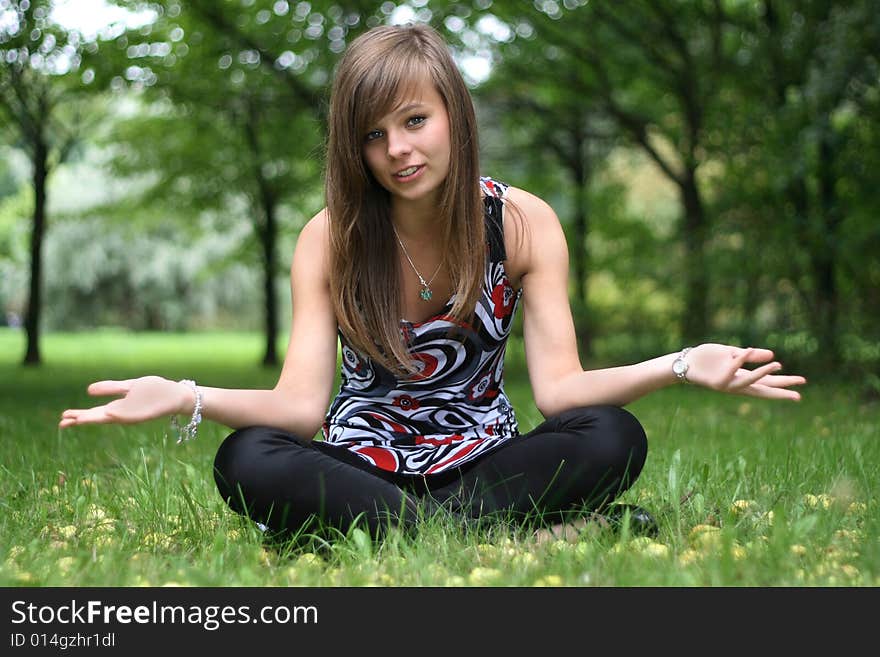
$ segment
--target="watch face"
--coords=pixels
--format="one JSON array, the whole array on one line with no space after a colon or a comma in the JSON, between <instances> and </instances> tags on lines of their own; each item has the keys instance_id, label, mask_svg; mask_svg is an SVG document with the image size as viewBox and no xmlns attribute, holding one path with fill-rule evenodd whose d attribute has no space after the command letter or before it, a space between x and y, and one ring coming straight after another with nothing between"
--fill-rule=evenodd
<instances>
[{"instance_id":1,"label":"watch face","mask_svg":"<svg viewBox=\"0 0 880 657\"><path fill-rule=\"evenodd\" d=\"M681 360L676 360L673 364L673 372L676 374L681 374L686 371L687 367L685 362Z\"/></svg>"}]
</instances>

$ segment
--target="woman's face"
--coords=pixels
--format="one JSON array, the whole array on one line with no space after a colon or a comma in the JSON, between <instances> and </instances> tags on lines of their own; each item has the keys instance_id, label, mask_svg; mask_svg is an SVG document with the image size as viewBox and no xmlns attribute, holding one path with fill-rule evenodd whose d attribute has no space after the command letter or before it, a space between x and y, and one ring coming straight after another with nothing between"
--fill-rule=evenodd
<instances>
[{"instance_id":1,"label":"woman's face","mask_svg":"<svg viewBox=\"0 0 880 657\"><path fill-rule=\"evenodd\" d=\"M434 201L449 170L450 148L449 118L444 101L430 81L426 80L413 87L391 112L380 118L368 128L368 133L364 135L363 154L366 164L378 182L398 201Z\"/></svg>"}]
</instances>

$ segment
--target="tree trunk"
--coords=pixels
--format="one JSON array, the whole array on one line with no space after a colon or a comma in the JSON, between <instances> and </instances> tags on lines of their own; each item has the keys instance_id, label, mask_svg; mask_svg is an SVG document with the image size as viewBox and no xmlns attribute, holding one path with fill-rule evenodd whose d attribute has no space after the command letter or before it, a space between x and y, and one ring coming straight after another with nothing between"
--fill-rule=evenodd
<instances>
[{"instance_id":1,"label":"tree trunk","mask_svg":"<svg viewBox=\"0 0 880 657\"><path fill-rule=\"evenodd\" d=\"M835 150L832 141L831 127L826 118L825 124L820 132L818 172L819 182L819 205L822 210L820 221L821 228L820 239L816 239L816 247L813 252L813 264L815 283L815 305L817 312L815 319L820 349L820 357L825 361L833 363L839 362L841 356L839 333L839 290L837 285L836 272L838 232L841 221L841 214L836 191L836 178L834 170Z\"/></svg>"},{"instance_id":2,"label":"tree trunk","mask_svg":"<svg viewBox=\"0 0 880 657\"><path fill-rule=\"evenodd\" d=\"M265 348L263 362L263 366L276 366L278 362L277 348L278 324L278 313L274 279L277 266L276 248L277 240L277 198L263 172L262 151L260 147L257 124L258 111L251 105L244 121L245 136L251 152L254 181L256 186L258 212L263 218L263 224L255 226L262 250L264 302L264 326Z\"/></svg>"},{"instance_id":3,"label":"tree trunk","mask_svg":"<svg viewBox=\"0 0 880 657\"><path fill-rule=\"evenodd\" d=\"M260 236L263 255L264 283L264 305L265 349L263 361L264 366L276 366L278 362L277 348L278 324L278 311L274 279L277 263L276 249L277 235L276 203L272 194L267 190L262 190L263 211L265 223L260 232Z\"/></svg>"},{"instance_id":4,"label":"tree trunk","mask_svg":"<svg viewBox=\"0 0 880 657\"><path fill-rule=\"evenodd\" d=\"M42 250L46 226L46 183L49 173L48 148L41 135L34 143L33 171L32 180L34 196L33 225L31 239L31 266L28 303L25 320L26 342L26 352L22 363L26 365L37 365L41 364L40 343L40 325L42 281Z\"/></svg>"},{"instance_id":5,"label":"tree trunk","mask_svg":"<svg viewBox=\"0 0 880 657\"><path fill-rule=\"evenodd\" d=\"M698 188L694 169L688 168L680 186L680 190L685 213L683 238L685 247L684 278L684 297L685 305L682 318L682 339L689 344L695 344L705 339L708 332L708 305L707 301L708 287L705 252L707 225L705 212Z\"/></svg>"},{"instance_id":6,"label":"tree trunk","mask_svg":"<svg viewBox=\"0 0 880 657\"><path fill-rule=\"evenodd\" d=\"M588 359L592 353L593 324L589 311L588 297L589 293L589 276L590 256L588 243L589 223L588 191L590 175L589 157L585 140L581 134L574 145L575 151L571 173L573 178L575 194L575 204L573 218L573 247L570 251L574 274L573 297L576 301L575 306L576 332L581 358Z\"/></svg>"}]
</instances>

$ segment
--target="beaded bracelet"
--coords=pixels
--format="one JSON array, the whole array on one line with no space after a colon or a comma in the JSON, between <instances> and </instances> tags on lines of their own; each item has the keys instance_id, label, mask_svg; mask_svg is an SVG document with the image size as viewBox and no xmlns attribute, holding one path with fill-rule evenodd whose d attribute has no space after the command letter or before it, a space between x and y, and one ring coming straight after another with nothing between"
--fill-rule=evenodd
<instances>
[{"instance_id":1,"label":"beaded bracelet","mask_svg":"<svg viewBox=\"0 0 880 657\"><path fill-rule=\"evenodd\" d=\"M194 439L196 436L198 426L202 419L201 411L202 409L202 395L196 384L193 380L184 379L178 382L189 387L194 391L195 401L192 417L186 426L181 426L176 415L172 415L171 420L172 429L177 433L177 444Z\"/></svg>"}]
</instances>

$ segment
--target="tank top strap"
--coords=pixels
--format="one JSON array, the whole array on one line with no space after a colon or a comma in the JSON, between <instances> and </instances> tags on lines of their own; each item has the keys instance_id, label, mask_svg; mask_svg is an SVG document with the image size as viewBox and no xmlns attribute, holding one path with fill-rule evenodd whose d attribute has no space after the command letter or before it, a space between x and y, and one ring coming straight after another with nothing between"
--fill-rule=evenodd
<instances>
[{"instance_id":1,"label":"tank top strap","mask_svg":"<svg viewBox=\"0 0 880 657\"><path fill-rule=\"evenodd\" d=\"M506 260L506 252L504 240L503 219L503 197L509 185L488 177L480 177L480 186L484 196L485 219L487 240L489 248L489 258L494 264Z\"/></svg>"}]
</instances>

